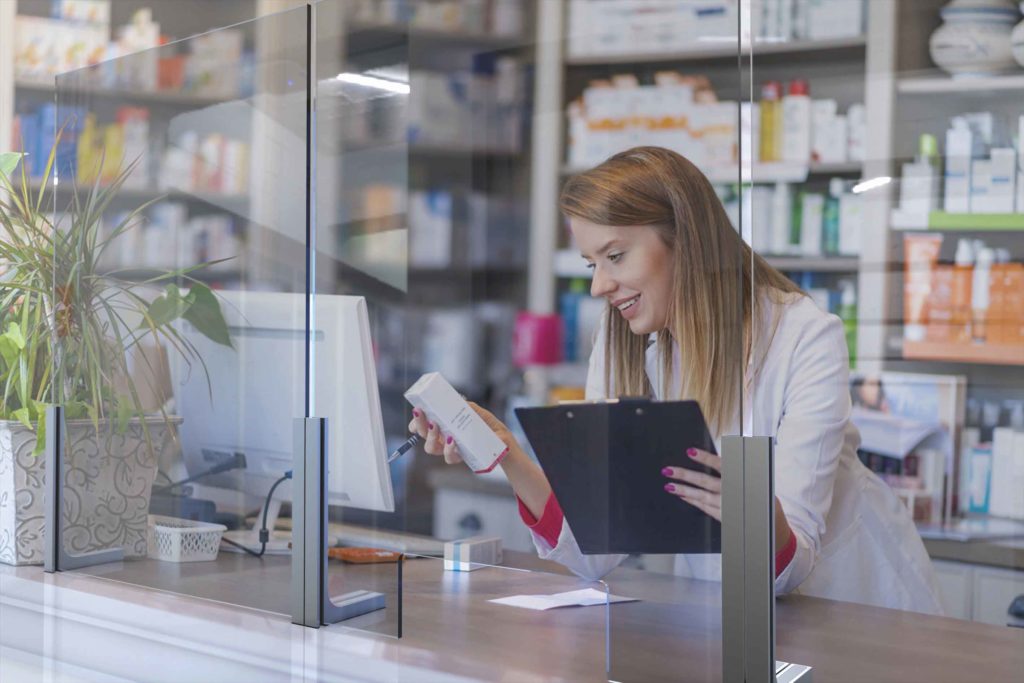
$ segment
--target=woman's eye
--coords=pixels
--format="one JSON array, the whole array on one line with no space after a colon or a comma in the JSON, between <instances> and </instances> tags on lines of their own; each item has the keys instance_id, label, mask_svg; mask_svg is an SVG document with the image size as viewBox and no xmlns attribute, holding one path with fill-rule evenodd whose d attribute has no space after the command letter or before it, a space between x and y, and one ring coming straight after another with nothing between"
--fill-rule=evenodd
<instances>
[{"instance_id":1,"label":"woman's eye","mask_svg":"<svg viewBox=\"0 0 1024 683\"><path fill-rule=\"evenodd\" d=\"M619 261L622 257L623 255L624 254L620 253L609 254L608 258L610 262L615 263Z\"/></svg>"},{"instance_id":2,"label":"woman's eye","mask_svg":"<svg viewBox=\"0 0 1024 683\"><path fill-rule=\"evenodd\" d=\"M597 265L592 262L587 262L585 267L588 269L589 269L593 270L596 266Z\"/></svg>"}]
</instances>

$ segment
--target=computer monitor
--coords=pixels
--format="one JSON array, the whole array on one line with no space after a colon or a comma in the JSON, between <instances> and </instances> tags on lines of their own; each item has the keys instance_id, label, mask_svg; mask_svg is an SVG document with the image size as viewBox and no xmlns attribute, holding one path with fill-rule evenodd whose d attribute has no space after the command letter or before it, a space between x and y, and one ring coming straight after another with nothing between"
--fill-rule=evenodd
<instances>
[{"instance_id":1,"label":"computer monitor","mask_svg":"<svg viewBox=\"0 0 1024 683\"><path fill-rule=\"evenodd\" d=\"M190 477L242 452L247 467L203 478L199 483L244 492L264 501L274 482L293 467L293 420L305 414L305 295L248 291L219 291L234 349L214 343L186 323L181 330L205 361L209 383L201 365L195 362L175 384L177 411L185 419L180 428L183 458ZM311 414L328 419L328 503L379 511L394 511L394 501L366 303L362 297L315 295L314 304ZM285 482L274 491L275 501L291 500L291 482Z\"/></svg>"}]
</instances>

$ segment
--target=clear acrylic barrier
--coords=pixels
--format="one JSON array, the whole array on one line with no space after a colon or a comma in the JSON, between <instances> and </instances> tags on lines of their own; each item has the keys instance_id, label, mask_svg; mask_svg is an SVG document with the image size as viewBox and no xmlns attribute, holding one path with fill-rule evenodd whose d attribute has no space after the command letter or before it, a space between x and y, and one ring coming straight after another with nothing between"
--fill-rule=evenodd
<instances>
[{"instance_id":1,"label":"clear acrylic barrier","mask_svg":"<svg viewBox=\"0 0 1024 683\"><path fill-rule=\"evenodd\" d=\"M54 175L56 228L53 261L54 340L51 401L64 410L61 532L66 570L89 552L115 553L89 558L81 572L138 585L289 615L289 532L274 530L279 511L291 494L293 420L305 416L306 265L307 11L302 7L58 76L55 121L61 136ZM183 81L165 82L168 63L185 60L194 68ZM264 547L257 530L265 524L272 530Z\"/></svg>"},{"instance_id":2,"label":"clear acrylic barrier","mask_svg":"<svg viewBox=\"0 0 1024 683\"><path fill-rule=\"evenodd\" d=\"M642 415L608 424L608 442L630 453L629 467L609 466L608 489L593 495L617 497L623 487L649 486L648 496L638 495L610 517L611 524L632 525L636 537L656 527L660 546L672 545L671 553L650 554L635 546L627 555L583 555L572 562L604 578L613 594L640 598L641 602L610 606L610 679L624 681L723 681L723 578L730 579L722 554L728 539L719 520L731 510L742 510L741 489L728 490L719 475L737 454L726 437L745 435L745 343L750 327L749 286L737 214L729 211L741 185L740 152L743 75L738 68L740 13L746 3L724 3L708 14L687 3L653 4L569 2L566 18L565 89L568 116L569 178L563 186L562 208L569 216L574 242L570 247L591 261L590 294L608 300L600 328L612 352L590 358L587 398L643 397L664 401L697 400L710 429L710 444L683 434L684 408L679 406L678 437L653 439ZM733 579L743 580L742 544L730 558ZM614 309L639 294L639 300L621 311ZM651 501L660 497L674 506L670 510Z\"/></svg>"}]
</instances>

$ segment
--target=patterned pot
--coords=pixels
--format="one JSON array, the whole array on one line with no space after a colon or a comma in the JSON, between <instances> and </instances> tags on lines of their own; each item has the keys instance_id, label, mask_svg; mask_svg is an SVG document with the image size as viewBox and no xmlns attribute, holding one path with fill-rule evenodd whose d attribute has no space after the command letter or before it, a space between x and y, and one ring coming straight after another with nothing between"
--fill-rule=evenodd
<instances>
[{"instance_id":1,"label":"patterned pot","mask_svg":"<svg viewBox=\"0 0 1024 683\"><path fill-rule=\"evenodd\" d=\"M178 447L175 426L181 423L181 418L170 419L170 426L160 417L146 419L153 448L147 445L141 420L131 420L123 434L109 434L107 425L101 422L99 436L90 420L67 421L69 448L64 462L63 511L63 531L65 547L74 554L123 546L126 558L139 558L147 555L148 515L151 491L156 475L158 459L165 450ZM16 421L0 421L0 562L15 565L42 564L44 548L44 456L31 455L36 443L36 434Z\"/></svg>"}]
</instances>

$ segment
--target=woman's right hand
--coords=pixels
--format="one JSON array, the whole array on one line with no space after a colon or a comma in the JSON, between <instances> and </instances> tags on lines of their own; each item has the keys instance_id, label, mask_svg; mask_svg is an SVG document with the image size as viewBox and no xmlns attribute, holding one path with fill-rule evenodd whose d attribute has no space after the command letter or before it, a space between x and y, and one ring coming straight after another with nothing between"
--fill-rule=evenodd
<instances>
[{"instance_id":1,"label":"woman's right hand","mask_svg":"<svg viewBox=\"0 0 1024 683\"><path fill-rule=\"evenodd\" d=\"M410 432L418 434L424 441L424 451L431 455L444 457L446 464L456 464L462 462L457 446L451 437L442 433L438 425L431 423L421 411L413 409L413 417L408 426Z\"/></svg>"}]
</instances>

